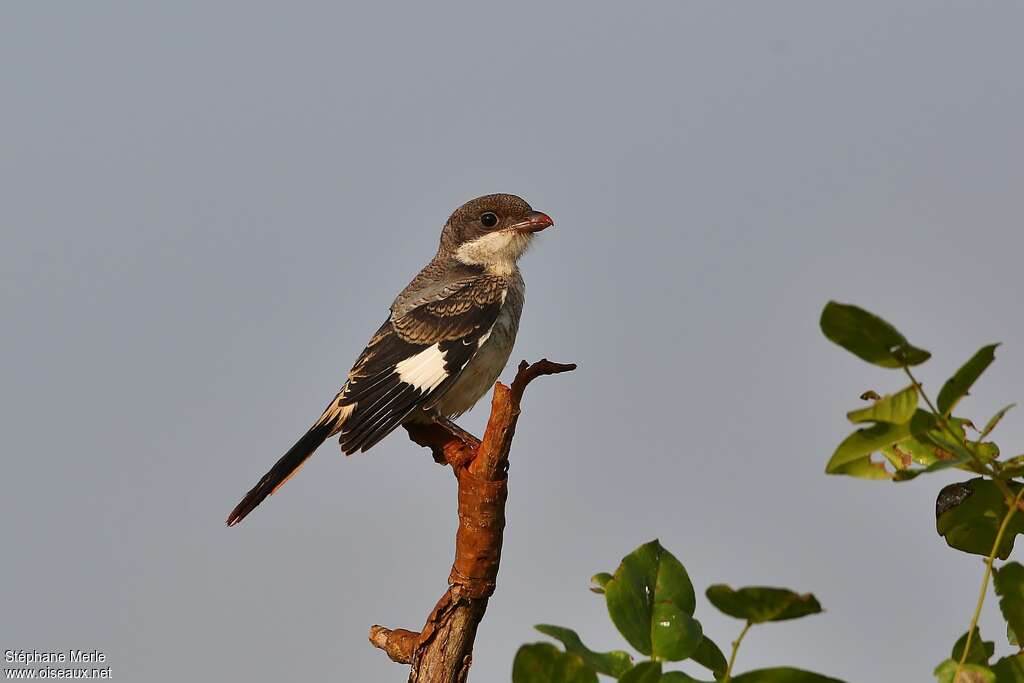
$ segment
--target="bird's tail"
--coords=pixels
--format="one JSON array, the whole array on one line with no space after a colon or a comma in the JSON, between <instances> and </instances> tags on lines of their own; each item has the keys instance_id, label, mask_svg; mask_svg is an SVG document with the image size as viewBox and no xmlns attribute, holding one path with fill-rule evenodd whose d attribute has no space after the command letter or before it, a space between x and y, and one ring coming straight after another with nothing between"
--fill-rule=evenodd
<instances>
[{"instance_id":1,"label":"bird's tail","mask_svg":"<svg viewBox=\"0 0 1024 683\"><path fill-rule=\"evenodd\" d=\"M295 443L243 498L227 517L227 526L233 526L242 520L268 496L277 491L289 478L295 474L313 453L331 434L332 424L322 419Z\"/></svg>"}]
</instances>

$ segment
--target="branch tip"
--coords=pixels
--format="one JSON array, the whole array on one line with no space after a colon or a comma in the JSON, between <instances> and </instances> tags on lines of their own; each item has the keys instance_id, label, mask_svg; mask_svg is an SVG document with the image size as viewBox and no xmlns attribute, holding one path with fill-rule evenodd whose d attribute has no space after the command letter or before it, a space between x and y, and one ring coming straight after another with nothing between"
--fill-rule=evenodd
<instances>
[{"instance_id":1,"label":"branch tip","mask_svg":"<svg viewBox=\"0 0 1024 683\"><path fill-rule=\"evenodd\" d=\"M411 663L414 650L421 634L404 629L389 629L379 625L375 625L370 628L369 635L369 640L371 644L385 652L392 661L403 664Z\"/></svg>"},{"instance_id":2,"label":"branch tip","mask_svg":"<svg viewBox=\"0 0 1024 683\"><path fill-rule=\"evenodd\" d=\"M516 376L512 382L511 389L514 401L518 405L527 385L539 376L558 374L572 371L577 369L577 364L573 363L566 364L553 362L544 358L532 364L524 360L520 362Z\"/></svg>"}]
</instances>

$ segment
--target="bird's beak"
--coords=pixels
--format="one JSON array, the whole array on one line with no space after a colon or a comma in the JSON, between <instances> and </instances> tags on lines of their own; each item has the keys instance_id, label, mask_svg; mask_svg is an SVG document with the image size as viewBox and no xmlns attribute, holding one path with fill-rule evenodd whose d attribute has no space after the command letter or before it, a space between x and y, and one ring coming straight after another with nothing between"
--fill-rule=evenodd
<instances>
[{"instance_id":1,"label":"bird's beak","mask_svg":"<svg viewBox=\"0 0 1024 683\"><path fill-rule=\"evenodd\" d=\"M553 221L546 213L534 211L530 213L526 219L511 225L508 230L521 233L532 233L541 231L553 225Z\"/></svg>"}]
</instances>

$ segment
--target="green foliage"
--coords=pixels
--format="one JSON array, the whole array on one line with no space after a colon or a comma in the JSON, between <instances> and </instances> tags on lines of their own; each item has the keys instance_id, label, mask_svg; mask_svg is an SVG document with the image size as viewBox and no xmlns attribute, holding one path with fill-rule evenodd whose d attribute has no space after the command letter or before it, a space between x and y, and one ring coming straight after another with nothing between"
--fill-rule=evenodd
<instances>
[{"instance_id":1,"label":"green foliage","mask_svg":"<svg viewBox=\"0 0 1024 683\"><path fill-rule=\"evenodd\" d=\"M1011 562L994 571L994 589L999 598L999 606L1008 628L1008 639L1011 645L1018 645L1016 633L1024 633L1024 566L1017 562Z\"/></svg>"},{"instance_id":2,"label":"green foliage","mask_svg":"<svg viewBox=\"0 0 1024 683\"><path fill-rule=\"evenodd\" d=\"M688 660L705 668L716 681L782 683L843 683L831 678L792 668L764 669L734 676L731 668L740 642L752 624L798 618L820 612L822 607L814 597L781 588L751 587L734 590L724 585L713 586L706 592L712 603L727 613L747 621L743 631L733 646L732 657L728 662L721 649L703 633L700 623L693 617L696 607L696 596L687 571L678 559L654 540L639 547L623 558L614 573L598 573L591 580L591 590L604 596L610 618L626 641L648 659L633 663L632 657L625 651L596 652L587 647L575 631L560 626L538 625L537 630L561 642L565 652L549 644L538 643L521 646L513 666L513 683L544 683L593 681L599 673L626 683L708 683L681 671L664 671L665 663Z\"/></svg>"},{"instance_id":3,"label":"green foliage","mask_svg":"<svg viewBox=\"0 0 1024 683\"><path fill-rule=\"evenodd\" d=\"M979 598L969 627L933 672L939 683L1024 683L1024 651L996 659L995 642L983 640L976 624L992 577L1011 646L1019 647L1018 634L1024 633L1024 565L1012 561L997 568L995 560L1009 558L1018 534L1024 534L1024 484L1016 480L1024 474L1024 454L1002 460L999 447L987 439L1014 404L1002 408L978 431L970 419L952 414L995 360L996 343L983 346L943 384L934 403L910 369L930 359L931 353L913 345L893 325L857 306L828 302L819 320L824 336L865 361L881 367L901 370L905 378L893 393L882 396L871 390L860 397L870 403L845 414L856 429L837 446L826 466L826 473L905 483L924 474L955 468L972 474L972 478L943 487L936 500L936 530L952 549L985 557L985 572ZM722 583L708 587L706 597L716 609L745 622L727 658L694 618L697 597L684 565L655 539L624 557L614 573L601 572L591 577L591 591L604 596L610 618L624 639L641 655L638 662L626 651L596 652L585 646L575 630L542 624L536 629L562 643L564 651L546 642L521 646L513 666L513 683L592 683L600 673L626 683L711 683L681 671L665 671L672 662L687 661L702 667L719 683L843 683L823 675L789 667L766 668L736 674L734 667L739 646L754 625L805 617L823 611L815 596L777 587L752 586L735 589Z\"/></svg>"},{"instance_id":4,"label":"green foliage","mask_svg":"<svg viewBox=\"0 0 1024 683\"><path fill-rule=\"evenodd\" d=\"M718 646L705 635L695 651L690 657L694 661L712 672L716 678L721 677L726 671L728 665L724 655Z\"/></svg>"},{"instance_id":5,"label":"green foliage","mask_svg":"<svg viewBox=\"0 0 1024 683\"><path fill-rule=\"evenodd\" d=\"M950 658L939 664L933 672L940 683L983 683L997 683L996 675L989 666L989 661L994 652L994 643L983 641L977 628L973 628L971 637L966 633L959 638L953 647ZM956 675L959 667L959 676Z\"/></svg>"},{"instance_id":6,"label":"green foliage","mask_svg":"<svg viewBox=\"0 0 1024 683\"><path fill-rule=\"evenodd\" d=\"M847 418L855 424L871 423L849 436L839 445L826 466L826 472L868 479L886 479L899 482L912 480L921 474L954 468L972 472L998 458L999 450L994 444L982 442L1009 408L1003 410L992 419L977 441L967 440L963 430L972 422L952 416L952 411L994 360L994 352L998 344L987 345L974 354L941 388L936 407L927 401L929 410L919 408L920 387L910 373L910 368L927 360L930 354L909 344L904 336L891 325L873 314L854 306L829 302L821 315L821 327L826 337L864 360L887 368L901 368L914 381L911 385L893 394L880 398L873 392L867 392L864 397L877 399L871 406L848 412ZM884 457L880 460L871 459L876 452Z\"/></svg>"},{"instance_id":7,"label":"green foliage","mask_svg":"<svg viewBox=\"0 0 1024 683\"><path fill-rule=\"evenodd\" d=\"M553 645L546 643L536 643L520 646L513 663L512 683L597 683L597 675L578 655L561 651Z\"/></svg>"},{"instance_id":8,"label":"green foliage","mask_svg":"<svg viewBox=\"0 0 1024 683\"><path fill-rule=\"evenodd\" d=\"M949 416L952 410L961 399L967 395L969 389L994 360L994 352L999 344L991 344L982 348L944 384L937 398L937 408L944 416Z\"/></svg>"},{"instance_id":9,"label":"green foliage","mask_svg":"<svg viewBox=\"0 0 1024 683\"><path fill-rule=\"evenodd\" d=\"M955 657L945 660L936 667L934 674L940 683L951 683L955 680L959 683L1024 683L1024 655L1019 654L1005 657L999 660L995 664L966 662L961 668L959 677L953 678L960 662Z\"/></svg>"},{"instance_id":10,"label":"green foliage","mask_svg":"<svg viewBox=\"0 0 1024 683\"><path fill-rule=\"evenodd\" d=\"M780 621L798 618L821 612L822 608L816 598L810 594L801 595L787 589L767 587L749 587L735 590L724 584L717 584L708 588L706 594L709 600L717 609L730 616L757 624L772 621Z\"/></svg>"},{"instance_id":11,"label":"green foliage","mask_svg":"<svg viewBox=\"0 0 1024 683\"><path fill-rule=\"evenodd\" d=\"M613 578L612 574L605 572L600 572L591 577L591 586L590 590L595 593L604 594L605 590L605 585Z\"/></svg>"},{"instance_id":12,"label":"green foliage","mask_svg":"<svg viewBox=\"0 0 1024 683\"><path fill-rule=\"evenodd\" d=\"M979 440L988 436L995 428L1007 413L1016 406L1016 403L1011 403L998 411L988 422L982 431Z\"/></svg>"},{"instance_id":13,"label":"green foliage","mask_svg":"<svg viewBox=\"0 0 1024 683\"><path fill-rule=\"evenodd\" d=\"M940 490L936 506L936 528L939 535L943 536L950 547L967 553L988 556L991 552L1000 527L1008 511L1006 500L998 485L989 479L977 478L949 485ZM1013 515L995 553L997 558L1006 559L1012 551L1016 536L1024 532L1024 515ZM1011 482L1004 485L1014 494L1020 491L1022 485Z\"/></svg>"},{"instance_id":14,"label":"green foliage","mask_svg":"<svg viewBox=\"0 0 1024 683\"><path fill-rule=\"evenodd\" d=\"M620 683L659 683L662 679L662 664L658 661L645 661L638 664L619 679Z\"/></svg>"},{"instance_id":15,"label":"green foliage","mask_svg":"<svg viewBox=\"0 0 1024 683\"><path fill-rule=\"evenodd\" d=\"M1024 655L1018 654L1005 657L997 661L991 668L995 675L997 683L1024 683Z\"/></svg>"},{"instance_id":16,"label":"green foliage","mask_svg":"<svg viewBox=\"0 0 1024 683\"><path fill-rule=\"evenodd\" d=\"M820 321L821 329L827 338L865 361L884 367L899 368L905 365L914 366L926 361L931 357L929 352L910 345L906 338L890 324L878 317L856 306L829 302L822 313Z\"/></svg>"},{"instance_id":17,"label":"green foliage","mask_svg":"<svg viewBox=\"0 0 1024 683\"><path fill-rule=\"evenodd\" d=\"M933 672L940 683L962 683L996 683L996 678L994 672L986 666L975 664L966 664L960 667L957 660L949 659L942 662ZM955 675L959 667L960 675Z\"/></svg>"},{"instance_id":18,"label":"green foliage","mask_svg":"<svg viewBox=\"0 0 1024 683\"><path fill-rule=\"evenodd\" d=\"M911 385L896 393L880 398L872 406L847 413L847 417L851 423L878 422L900 425L909 423L916 412L918 401L918 394L916 386Z\"/></svg>"},{"instance_id":19,"label":"green foliage","mask_svg":"<svg viewBox=\"0 0 1024 683\"><path fill-rule=\"evenodd\" d=\"M696 604L693 586L682 564L655 540L640 547L624 558L612 578L604 587L608 610L614 624L626 640L641 653L659 659L675 661L687 658L700 643L702 632L700 624L692 618Z\"/></svg>"},{"instance_id":20,"label":"green foliage","mask_svg":"<svg viewBox=\"0 0 1024 683\"><path fill-rule=\"evenodd\" d=\"M579 655L595 672L619 678L627 671L632 668L632 657L625 651L614 651L606 653L593 652L584 645L575 631L557 626L542 624L534 627L540 632L562 642L566 650Z\"/></svg>"},{"instance_id":21,"label":"green foliage","mask_svg":"<svg viewBox=\"0 0 1024 683\"><path fill-rule=\"evenodd\" d=\"M991 418L973 441L967 431L976 429L972 421L952 414L995 359L996 343L982 347L944 383L933 404L910 368L928 360L931 354L911 346L893 326L861 308L828 302L821 316L821 327L826 337L864 360L884 367L901 369L912 385L884 398L868 391L862 398L876 400L871 406L847 413L848 419L855 424L869 423L842 441L828 462L825 472L871 479L911 480L922 474L956 468L979 476L943 487L936 501L936 530L951 548L985 557L985 572L978 602L968 630L955 644L950 657L933 670L940 683L1024 683L1024 655L1007 656L990 665L996 645L982 640L977 625L990 578L993 574L1010 645L1018 645L1017 633L1024 633L1024 566L1014 562L995 568L994 558L1006 559L1012 551L1017 534L1024 533L1024 514L1017 514L1024 494L1024 486L1014 479L1024 474L1024 455L1001 461L999 446L986 440L1014 404L1004 407ZM878 452L883 459L871 459Z\"/></svg>"},{"instance_id":22,"label":"green foliage","mask_svg":"<svg viewBox=\"0 0 1024 683\"><path fill-rule=\"evenodd\" d=\"M736 683L842 683L842 681L815 673L788 667L773 668L756 670L739 675L732 679Z\"/></svg>"},{"instance_id":23,"label":"green foliage","mask_svg":"<svg viewBox=\"0 0 1024 683\"><path fill-rule=\"evenodd\" d=\"M663 674L658 683L710 683L701 681L690 676L684 672L678 671L674 671Z\"/></svg>"},{"instance_id":24,"label":"green foliage","mask_svg":"<svg viewBox=\"0 0 1024 683\"><path fill-rule=\"evenodd\" d=\"M994 653L995 643L991 641L982 641L980 631L975 627L969 646L967 633L963 634L954 645L951 654L951 658L957 661L962 660L967 663L987 666Z\"/></svg>"},{"instance_id":25,"label":"green foliage","mask_svg":"<svg viewBox=\"0 0 1024 683\"><path fill-rule=\"evenodd\" d=\"M842 474L869 479L891 479L898 482L910 480L921 474L934 472L953 467L972 472L978 471L975 462L986 463L999 457L999 449L994 443L969 440L965 433L971 422L958 418L942 418L934 413L921 409L909 409L912 394L917 396L917 389L912 386L890 396L884 397L868 408L849 412L847 416L854 424L877 420L875 424L855 431L840 443L826 466L826 474ZM879 452L885 460L875 462L870 456ZM904 423L895 423L895 419L905 419Z\"/></svg>"}]
</instances>

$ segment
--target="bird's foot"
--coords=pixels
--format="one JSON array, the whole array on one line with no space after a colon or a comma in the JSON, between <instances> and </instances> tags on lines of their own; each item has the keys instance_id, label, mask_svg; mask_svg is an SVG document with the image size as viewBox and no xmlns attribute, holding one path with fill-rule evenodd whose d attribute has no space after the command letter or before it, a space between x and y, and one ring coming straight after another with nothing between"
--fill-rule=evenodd
<instances>
[{"instance_id":1,"label":"bird's foot","mask_svg":"<svg viewBox=\"0 0 1024 683\"><path fill-rule=\"evenodd\" d=\"M422 446L431 448L433 458L439 465L451 464L454 470L464 467L474 458L480 442L475 436L459 427L448 418L433 416L430 423L410 422L404 425L413 441Z\"/></svg>"},{"instance_id":2,"label":"bird's foot","mask_svg":"<svg viewBox=\"0 0 1024 683\"><path fill-rule=\"evenodd\" d=\"M465 447L469 449L474 449L479 446L480 440L472 434L458 426L455 422L448 418L436 415L433 419L435 423L454 437L460 440Z\"/></svg>"}]
</instances>

